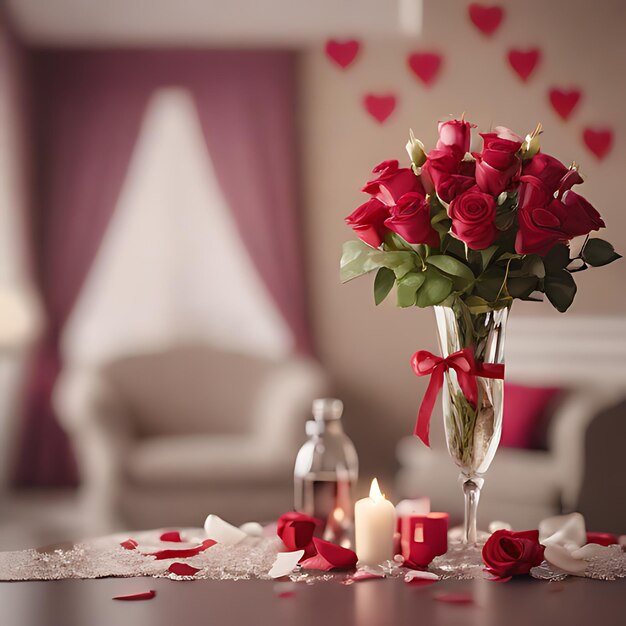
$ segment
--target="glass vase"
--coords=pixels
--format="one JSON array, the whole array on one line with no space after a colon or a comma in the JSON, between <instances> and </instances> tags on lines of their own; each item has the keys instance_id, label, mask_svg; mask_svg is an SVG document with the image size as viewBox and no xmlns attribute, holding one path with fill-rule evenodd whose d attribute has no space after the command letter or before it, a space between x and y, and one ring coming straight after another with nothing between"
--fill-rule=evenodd
<instances>
[{"instance_id":1,"label":"glass vase","mask_svg":"<svg viewBox=\"0 0 626 626\"><path fill-rule=\"evenodd\" d=\"M438 565L446 569L455 571L482 565L481 550L486 536L477 532L477 509L484 477L494 457L501 437L503 405L503 380L490 378L476 377L478 393L475 407L464 394L455 371L451 368L445 375L443 390L443 418L448 451L460 471L460 478L465 501L463 534L461 540L451 541L448 552ZM458 300L451 306L434 306L440 350L443 357L468 347L473 349L476 362L503 364L506 325L510 308L503 308L482 313L472 313L462 301Z\"/></svg>"}]
</instances>

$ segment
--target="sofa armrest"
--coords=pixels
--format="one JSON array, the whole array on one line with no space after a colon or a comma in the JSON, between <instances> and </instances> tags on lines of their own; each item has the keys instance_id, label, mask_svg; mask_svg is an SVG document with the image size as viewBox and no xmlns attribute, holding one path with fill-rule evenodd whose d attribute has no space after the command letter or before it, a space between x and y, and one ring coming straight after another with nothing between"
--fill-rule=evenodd
<instances>
[{"instance_id":1,"label":"sofa armrest","mask_svg":"<svg viewBox=\"0 0 626 626\"><path fill-rule=\"evenodd\" d=\"M278 367L268 378L259 394L252 419L252 436L265 451L275 467L283 469L292 466L300 444L304 439L304 421L311 413L311 406L314 399L328 395L329 391L328 379L320 364L309 358L299 357L292 359Z\"/></svg>"},{"instance_id":2,"label":"sofa armrest","mask_svg":"<svg viewBox=\"0 0 626 626\"><path fill-rule=\"evenodd\" d=\"M552 419L548 434L549 449L554 461L555 470L562 488L562 503L565 513L576 509L587 466L594 459L586 458L586 440L588 428L599 413L604 409L618 402L624 394L619 389L594 387L595 388L580 388L571 393Z\"/></svg>"},{"instance_id":3,"label":"sofa armrest","mask_svg":"<svg viewBox=\"0 0 626 626\"><path fill-rule=\"evenodd\" d=\"M134 439L126 407L97 369L75 367L64 370L59 377L53 393L53 403L60 421L70 438L77 461L81 478L81 491L83 503L94 519L102 521L105 528L111 525L112 503L117 494L124 466Z\"/></svg>"}]
</instances>

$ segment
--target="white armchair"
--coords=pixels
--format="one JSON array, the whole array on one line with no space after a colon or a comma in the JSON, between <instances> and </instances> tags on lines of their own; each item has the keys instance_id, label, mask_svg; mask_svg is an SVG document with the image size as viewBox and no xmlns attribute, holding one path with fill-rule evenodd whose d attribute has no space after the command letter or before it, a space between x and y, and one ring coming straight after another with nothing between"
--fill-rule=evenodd
<instances>
[{"instance_id":1,"label":"white armchair","mask_svg":"<svg viewBox=\"0 0 626 626\"><path fill-rule=\"evenodd\" d=\"M486 476L479 511L479 522L483 527L497 518L509 522L517 528L534 528L542 518L562 512L581 509L596 530L622 532L626 530L626 505L620 495L626 480L626 468L613 442L626 440L626 407L618 404L626 397L626 320L619 318L572 317L566 318L512 318L507 338L506 378L516 384L536 386L559 386L570 390L550 422L547 451L500 448ZM462 519L463 498L457 481L458 471L444 447L441 420L433 419L432 425L436 444L430 450L411 437L401 440L397 450L401 468L397 476L397 490L403 496L430 495L436 509L449 511L456 520ZM590 437L595 430L599 435Z\"/></svg>"},{"instance_id":2,"label":"white armchair","mask_svg":"<svg viewBox=\"0 0 626 626\"><path fill-rule=\"evenodd\" d=\"M53 398L62 423L72 439L82 477L81 490L89 516L107 528L200 524L208 512L215 512L235 522L251 519L270 519L291 507L293 460L303 436L303 426L313 399L327 394L327 379L320 366L311 359L296 356L280 363L221 351L207 346L180 346L163 352L127 357L97 368L72 366L63 371Z\"/></svg>"}]
</instances>

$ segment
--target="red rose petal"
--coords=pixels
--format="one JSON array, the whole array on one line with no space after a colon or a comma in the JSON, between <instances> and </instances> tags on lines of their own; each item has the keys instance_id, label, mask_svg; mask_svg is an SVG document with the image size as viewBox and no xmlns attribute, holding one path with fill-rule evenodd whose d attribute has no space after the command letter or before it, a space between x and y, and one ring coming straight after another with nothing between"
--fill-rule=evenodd
<instances>
[{"instance_id":1,"label":"red rose petal","mask_svg":"<svg viewBox=\"0 0 626 626\"><path fill-rule=\"evenodd\" d=\"M355 582L377 579L385 578L385 574L364 570L358 570L352 575L348 577L348 580Z\"/></svg>"},{"instance_id":2,"label":"red rose petal","mask_svg":"<svg viewBox=\"0 0 626 626\"><path fill-rule=\"evenodd\" d=\"M217 542L211 539L206 539L198 546L186 549L167 549L158 551L151 553L144 553L144 556L154 556L158 560L178 558L185 558L194 556L204 551L217 543Z\"/></svg>"},{"instance_id":3,"label":"red rose petal","mask_svg":"<svg viewBox=\"0 0 626 626\"><path fill-rule=\"evenodd\" d=\"M165 542L181 542L183 541L180 535L180 531L168 531L160 535L160 541Z\"/></svg>"},{"instance_id":4,"label":"red rose petal","mask_svg":"<svg viewBox=\"0 0 626 626\"><path fill-rule=\"evenodd\" d=\"M474 599L471 593L441 593L435 595L434 598L437 601L453 604L474 604Z\"/></svg>"},{"instance_id":5,"label":"red rose petal","mask_svg":"<svg viewBox=\"0 0 626 626\"><path fill-rule=\"evenodd\" d=\"M591 543L600 545L607 546L620 543L617 536L611 533L595 532L586 532L586 539L587 543Z\"/></svg>"},{"instance_id":6,"label":"red rose petal","mask_svg":"<svg viewBox=\"0 0 626 626\"><path fill-rule=\"evenodd\" d=\"M120 546L128 550L133 550L137 548L138 544L135 540L129 538L129 539L120 543Z\"/></svg>"},{"instance_id":7,"label":"red rose petal","mask_svg":"<svg viewBox=\"0 0 626 626\"><path fill-rule=\"evenodd\" d=\"M150 590L150 591L133 594L127 595L117 596L112 598L113 600L128 601L135 601L148 600L153 599L156 595L156 590Z\"/></svg>"},{"instance_id":8,"label":"red rose petal","mask_svg":"<svg viewBox=\"0 0 626 626\"><path fill-rule=\"evenodd\" d=\"M200 569L192 566L185 563L175 562L169 566L167 571L173 574L180 576L194 576Z\"/></svg>"},{"instance_id":9,"label":"red rose petal","mask_svg":"<svg viewBox=\"0 0 626 626\"><path fill-rule=\"evenodd\" d=\"M313 538L314 545L317 551L317 555L302 561L301 565L305 569L316 569L326 571L333 569L350 569L355 567L358 559L356 553L348 549L318 538Z\"/></svg>"}]
</instances>

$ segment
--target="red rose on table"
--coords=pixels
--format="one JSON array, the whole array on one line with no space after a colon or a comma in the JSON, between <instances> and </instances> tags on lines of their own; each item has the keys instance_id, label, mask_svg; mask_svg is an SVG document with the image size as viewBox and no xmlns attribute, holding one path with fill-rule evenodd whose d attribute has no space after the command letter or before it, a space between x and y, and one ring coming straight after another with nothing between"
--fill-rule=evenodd
<instances>
[{"instance_id":1,"label":"red rose on table","mask_svg":"<svg viewBox=\"0 0 626 626\"><path fill-rule=\"evenodd\" d=\"M540 565L544 557L544 547L538 542L539 535L538 530L517 532L505 530L499 530L492 534L483 547L482 554L483 561L488 571L493 575L499 578L503 578L516 575L528 574L532 568Z\"/></svg>"},{"instance_id":2,"label":"red rose on table","mask_svg":"<svg viewBox=\"0 0 626 626\"><path fill-rule=\"evenodd\" d=\"M496 196L511 187L521 170L521 160L517 154L521 146L522 140L510 130L503 128L499 128L497 133L482 133L484 144L482 153L475 154L476 162L476 182L481 191Z\"/></svg>"},{"instance_id":3,"label":"red rose on table","mask_svg":"<svg viewBox=\"0 0 626 626\"><path fill-rule=\"evenodd\" d=\"M496 210L496 204L494 198L490 195L482 192L476 188L472 188L454 199L451 203L449 209L449 215L452 220L452 233L459 239L464 242L472 249L481 250L490 246L498 235L498 231L495 224Z\"/></svg>"},{"instance_id":4,"label":"red rose on table","mask_svg":"<svg viewBox=\"0 0 626 626\"><path fill-rule=\"evenodd\" d=\"M305 552L301 560L309 558L315 555L317 551L313 542L313 536L317 527L323 523L320 520L299 512L290 512L281 516L277 522L277 534L281 539L288 550L294 551L303 549Z\"/></svg>"},{"instance_id":5,"label":"red rose on table","mask_svg":"<svg viewBox=\"0 0 626 626\"><path fill-rule=\"evenodd\" d=\"M385 220L385 226L390 230L396 233L411 244L427 244L433 247L438 247L440 242L438 233L433 229L430 219L430 208L424 196L418 193L412 192L402 196L395 207L390 208L391 216Z\"/></svg>"},{"instance_id":6,"label":"red rose on table","mask_svg":"<svg viewBox=\"0 0 626 626\"><path fill-rule=\"evenodd\" d=\"M440 149L434 149L428 154L427 159L421 169L421 177L424 188L429 193L439 189L440 185L451 176L460 174L462 160L464 155L461 149L455 146L451 146Z\"/></svg>"},{"instance_id":7,"label":"red rose on table","mask_svg":"<svg viewBox=\"0 0 626 626\"><path fill-rule=\"evenodd\" d=\"M373 169L373 173L378 174L378 177L368 182L362 190L371 195L387 206L393 206L405 193L416 192L424 194L424 189L420 180L410 168L399 168L399 164L397 160L389 160L381 163Z\"/></svg>"},{"instance_id":8,"label":"red rose on table","mask_svg":"<svg viewBox=\"0 0 626 626\"><path fill-rule=\"evenodd\" d=\"M372 247L377 248L382 244L387 230L384 224L385 220L389 217L389 207L384 204L374 197L367 202L357 208L352 214L345 218L345 222L351 227L360 239Z\"/></svg>"},{"instance_id":9,"label":"red rose on table","mask_svg":"<svg viewBox=\"0 0 626 626\"><path fill-rule=\"evenodd\" d=\"M444 149L453 146L459 148L464 155L469 150L471 138L471 129L473 125L463 120L449 120L451 121L439 122L438 128L439 139L436 145L436 149Z\"/></svg>"}]
</instances>

